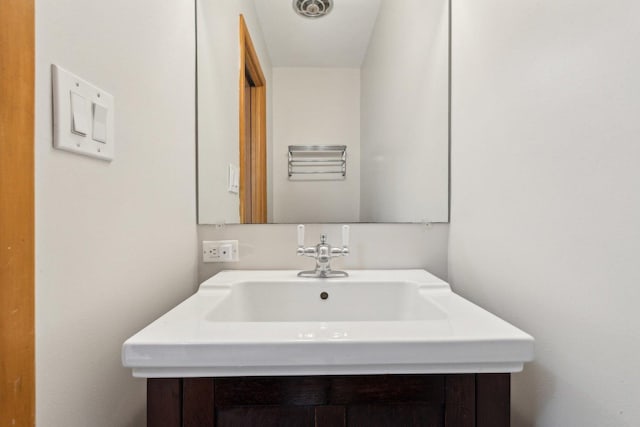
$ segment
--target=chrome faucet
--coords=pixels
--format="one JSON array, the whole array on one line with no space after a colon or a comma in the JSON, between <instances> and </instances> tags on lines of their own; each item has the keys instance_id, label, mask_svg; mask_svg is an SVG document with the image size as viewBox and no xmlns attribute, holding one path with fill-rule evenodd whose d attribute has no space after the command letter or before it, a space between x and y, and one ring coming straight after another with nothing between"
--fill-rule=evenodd
<instances>
[{"instance_id":1,"label":"chrome faucet","mask_svg":"<svg viewBox=\"0 0 640 427\"><path fill-rule=\"evenodd\" d=\"M344 271L340 271L332 270L330 264L331 258L342 256L347 256L349 253L348 245L349 235L349 225L343 225L342 230L342 248L334 247L327 243L327 238L326 234L321 234L320 243L315 246L308 247L304 247L304 225L298 225L298 244L297 255L315 258L316 262L316 266L315 270L302 271L298 273L298 277L315 277L320 278L343 277L347 277L348 273Z\"/></svg>"}]
</instances>

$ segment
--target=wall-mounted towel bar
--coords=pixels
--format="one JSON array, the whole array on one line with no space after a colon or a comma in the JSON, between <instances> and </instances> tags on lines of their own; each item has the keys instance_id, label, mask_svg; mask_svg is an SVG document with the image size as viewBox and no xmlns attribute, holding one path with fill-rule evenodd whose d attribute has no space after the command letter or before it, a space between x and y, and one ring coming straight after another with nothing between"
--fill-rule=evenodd
<instances>
[{"instance_id":1,"label":"wall-mounted towel bar","mask_svg":"<svg viewBox=\"0 0 640 427\"><path fill-rule=\"evenodd\" d=\"M312 175L305 178L307 179L344 179L346 176L346 145L290 145L288 148L288 175L291 180L297 175ZM312 178L313 174L317 177Z\"/></svg>"}]
</instances>

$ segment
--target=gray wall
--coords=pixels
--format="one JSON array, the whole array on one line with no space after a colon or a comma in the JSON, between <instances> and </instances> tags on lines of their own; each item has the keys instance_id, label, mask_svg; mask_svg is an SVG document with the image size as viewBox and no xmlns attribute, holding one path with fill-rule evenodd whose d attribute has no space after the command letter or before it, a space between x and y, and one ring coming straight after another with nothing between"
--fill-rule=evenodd
<instances>
[{"instance_id":1,"label":"gray wall","mask_svg":"<svg viewBox=\"0 0 640 427\"><path fill-rule=\"evenodd\" d=\"M421 224L351 224L350 243L351 253L348 257L335 259L332 263L332 268L363 269L375 269L424 268L446 281L448 224L425 225ZM200 240L238 239L240 244L240 263L200 264L199 279L203 281L220 271L226 269L312 269L315 265L313 259L297 256L297 225L288 224L272 225L234 225L218 226L202 225L198 227ZM341 245L341 225L336 224L324 225L306 225L305 245L318 244L321 233L327 233L329 244Z\"/></svg>"},{"instance_id":2,"label":"gray wall","mask_svg":"<svg viewBox=\"0 0 640 427\"><path fill-rule=\"evenodd\" d=\"M37 1L36 6L36 417L38 426L101 427L144 425L145 381L132 378L130 371L121 367L120 352L124 340L194 291L197 277L195 178L194 11L193 0L169 2L90 1L79 0ZM115 161L108 163L52 149L50 63L57 63L115 96Z\"/></svg>"},{"instance_id":3,"label":"gray wall","mask_svg":"<svg viewBox=\"0 0 640 427\"><path fill-rule=\"evenodd\" d=\"M316 222L356 222L360 220L360 70L356 68L306 67L273 67L273 104L266 107L273 111L273 139L266 143L272 147L274 155L273 169L269 172L268 179L273 184L273 223ZM347 152L347 170L345 179L339 179L339 175L320 175L318 179L311 175L298 175L290 180L288 176L288 145L345 145Z\"/></svg>"},{"instance_id":4,"label":"gray wall","mask_svg":"<svg viewBox=\"0 0 640 427\"><path fill-rule=\"evenodd\" d=\"M384 0L381 5L361 70L361 165L360 220L366 222L448 222L448 51L449 15L448 0Z\"/></svg>"},{"instance_id":5,"label":"gray wall","mask_svg":"<svg viewBox=\"0 0 640 427\"><path fill-rule=\"evenodd\" d=\"M536 360L513 378L513 426L640 426L640 371L636 363L640 344L640 261L640 190L639 98L640 88L640 3L634 0L546 1L453 0L453 74L452 221L450 229L449 274L454 290L536 336Z\"/></svg>"}]
</instances>

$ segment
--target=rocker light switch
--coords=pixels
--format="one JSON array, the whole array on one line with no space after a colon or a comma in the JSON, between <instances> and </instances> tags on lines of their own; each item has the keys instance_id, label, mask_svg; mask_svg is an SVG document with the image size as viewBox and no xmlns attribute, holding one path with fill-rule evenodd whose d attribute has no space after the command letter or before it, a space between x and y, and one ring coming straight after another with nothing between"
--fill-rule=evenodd
<instances>
[{"instance_id":1,"label":"rocker light switch","mask_svg":"<svg viewBox=\"0 0 640 427\"><path fill-rule=\"evenodd\" d=\"M72 115L71 131L77 135L86 136L89 130L88 111L89 113L88 103L86 98L74 92L70 92L71 100L71 117Z\"/></svg>"},{"instance_id":2,"label":"rocker light switch","mask_svg":"<svg viewBox=\"0 0 640 427\"><path fill-rule=\"evenodd\" d=\"M107 108L99 104L93 103L93 130L92 139L99 142L103 143L107 143L107 118L108 112Z\"/></svg>"},{"instance_id":3,"label":"rocker light switch","mask_svg":"<svg viewBox=\"0 0 640 427\"><path fill-rule=\"evenodd\" d=\"M233 164L229 164L228 187L228 192L235 194L239 194L239 168Z\"/></svg>"}]
</instances>

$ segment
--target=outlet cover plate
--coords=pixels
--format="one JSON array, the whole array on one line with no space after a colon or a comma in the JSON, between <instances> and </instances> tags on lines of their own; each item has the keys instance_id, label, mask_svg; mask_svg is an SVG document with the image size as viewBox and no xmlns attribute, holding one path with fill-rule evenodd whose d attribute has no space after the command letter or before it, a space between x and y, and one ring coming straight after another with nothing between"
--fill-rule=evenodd
<instances>
[{"instance_id":1,"label":"outlet cover plate","mask_svg":"<svg viewBox=\"0 0 640 427\"><path fill-rule=\"evenodd\" d=\"M51 66L53 95L53 144L54 148L92 157L103 160L110 161L114 159L114 97L110 94L64 69L55 64ZM86 119L88 128L86 132L79 133L72 130L73 122L71 101L74 95L85 101L82 105L82 116ZM105 126L101 128L101 136L94 139L96 123L95 115L97 110L104 113Z\"/></svg>"},{"instance_id":2,"label":"outlet cover plate","mask_svg":"<svg viewBox=\"0 0 640 427\"><path fill-rule=\"evenodd\" d=\"M221 240L217 241L202 241L202 252L203 256L202 261L206 263L235 262L239 262L239 245L238 240Z\"/></svg>"}]
</instances>

